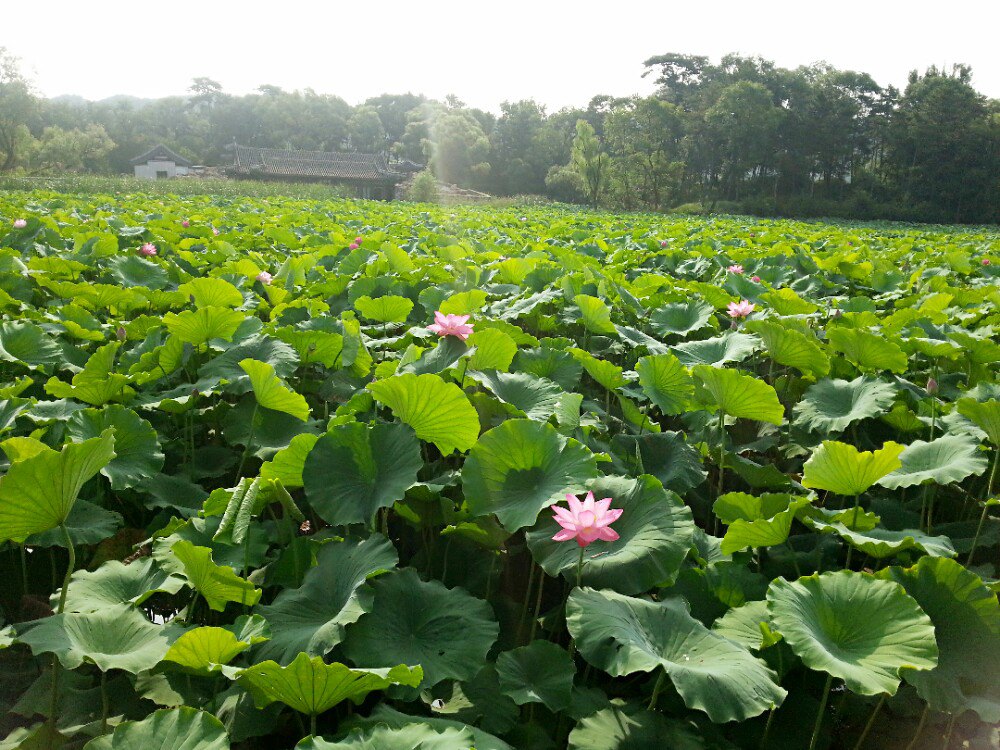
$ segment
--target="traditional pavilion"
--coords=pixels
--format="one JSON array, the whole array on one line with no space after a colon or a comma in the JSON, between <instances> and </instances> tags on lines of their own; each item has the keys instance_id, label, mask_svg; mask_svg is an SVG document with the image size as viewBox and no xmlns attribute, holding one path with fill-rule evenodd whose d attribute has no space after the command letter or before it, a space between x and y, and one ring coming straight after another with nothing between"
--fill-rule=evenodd
<instances>
[{"instance_id":1,"label":"traditional pavilion","mask_svg":"<svg viewBox=\"0 0 1000 750\"><path fill-rule=\"evenodd\" d=\"M166 179L186 175L192 166L191 162L161 143L144 153L131 160L135 177L143 179Z\"/></svg>"},{"instance_id":2,"label":"traditional pavilion","mask_svg":"<svg viewBox=\"0 0 1000 750\"><path fill-rule=\"evenodd\" d=\"M252 179L319 182L349 186L355 189L359 197L387 200L393 197L395 186L407 177L407 173L413 171L408 163L390 164L384 155L367 153L306 151L250 147L234 144L234 164L226 170L229 176Z\"/></svg>"}]
</instances>

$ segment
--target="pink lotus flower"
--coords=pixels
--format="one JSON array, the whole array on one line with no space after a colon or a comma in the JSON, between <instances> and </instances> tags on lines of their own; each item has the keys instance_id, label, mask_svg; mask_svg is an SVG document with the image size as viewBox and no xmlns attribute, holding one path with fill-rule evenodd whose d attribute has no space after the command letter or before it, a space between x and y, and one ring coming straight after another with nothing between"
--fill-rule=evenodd
<instances>
[{"instance_id":1,"label":"pink lotus flower","mask_svg":"<svg viewBox=\"0 0 1000 750\"><path fill-rule=\"evenodd\" d=\"M982 261L982 265L985 266L989 266L991 263L990 259L986 258L985 257ZM16 222L15 225L16 227Z\"/></svg>"},{"instance_id":2,"label":"pink lotus flower","mask_svg":"<svg viewBox=\"0 0 1000 750\"><path fill-rule=\"evenodd\" d=\"M740 264L735 264L727 267L727 271L731 273L738 274L744 274L744 268Z\"/></svg>"},{"instance_id":3,"label":"pink lotus flower","mask_svg":"<svg viewBox=\"0 0 1000 750\"><path fill-rule=\"evenodd\" d=\"M22 218L13 221L13 227L16 229L24 229L27 225L27 221Z\"/></svg>"},{"instance_id":4,"label":"pink lotus flower","mask_svg":"<svg viewBox=\"0 0 1000 750\"><path fill-rule=\"evenodd\" d=\"M182 221L182 227L187 228L191 225L190 224L189 220L186 219Z\"/></svg>"},{"instance_id":5,"label":"pink lotus flower","mask_svg":"<svg viewBox=\"0 0 1000 750\"><path fill-rule=\"evenodd\" d=\"M363 237L361 236L357 236L354 241L355 243L359 245L362 243L363 239Z\"/></svg>"},{"instance_id":6,"label":"pink lotus flower","mask_svg":"<svg viewBox=\"0 0 1000 750\"><path fill-rule=\"evenodd\" d=\"M213 233L214 236L218 236L220 233L218 229L213 227L212 229Z\"/></svg>"},{"instance_id":7,"label":"pink lotus flower","mask_svg":"<svg viewBox=\"0 0 1000 750\"><path fill-rule=\"evenodd\" d=\"M937 380L930 376L927 381L926 388L926 392L931 395L937 394L938 390L938 385Z\"/></svg>"},{"instance_id":8,"label":"pink lotus flower","mask_svg":"<svg viewBox=\"0 0 1000 750\"><path fill-rule=\"evenodd\" d=\"M470 317L469 315L442 314L440 311L435 311L435 323L428 326L428 330L436 333L442 337L451 335L459 338L464 342L473 332L473 325L467 323Z\"/></svg>"},{"instance_id":9,"label":"pink lotus flower","mask_svg":"<svg viewBox=\"0 0 1000 750\"><path fill-rule=\"evenodd\" d=\"M667 247L668 243L666 240L662 240L660 243L660 247L663 248Z\"/></svg>"},{"instance_id":10,"label":"pink lotus flower","mask_svg":"<svg viewBox=\"0 0 1000 750\"><path fill-rule=\"evenodd\" d=\"M271 284L273 278L271 274L266 271L262 271L256 276L256 280L262 284L267 285Z\"/></svg>"},{"instance_id":11,"label":"pink lotus flower","mask_svg":"<svg viewBox=\"0 0 1000 750\"><path fill-rule=\"evenodd\" d=\"M359 248L359 244L356 242L349 244L349 249L351 250L355 250Z\"/></svg>"},{"instance_id":12,"label":"pink lotus flower","mask_svg":"<svg viewBox=\"0 0 1000 750\"><path fill-rule=\"evenodd\" d=\"M623 514L623 509L610 509L612 498L605 498L596 502L593 492L588 492L585 500L581 502L574 494L565 494L569 509L558 506L553 506L555 520L563 528L551 538L560 542L575 539L580 547L585 547L597 540L612 541L619 539L619 534L609 527Z\"/></svg>"},{"instance_id":13,"label":"pink lotus flower","mask_svg":"<svg viewBox=\"0 0 1000 750\"><path fill-rule=\"evenodd\" d=\"M761 283L761 278L757 275L755 275L751 277L751 281L755 283Z\"/></svg>"},{"instance_id":14,"label":"pink lotus flower","mask_svg":"<svg viewBox=\"0 0 1000 750\"><path fill-rule=\"evenodd\" d=\"M142 255L146 257L151 257L157 255L157 249L153 243L146 243L141 246L138 252Z\"/></svg>"},{"instance_id":15,"label":"pink lotus flower","mask_svg":"<svg viewBox=\"0 0 1000 750\"><path fill-rule=\"evenodd\" d=\"M730 302L727 309L729 315L735 320L746 318L755 309L755 305L746 300L742 300L739 302Z\"/></svg>"}]
</instances>

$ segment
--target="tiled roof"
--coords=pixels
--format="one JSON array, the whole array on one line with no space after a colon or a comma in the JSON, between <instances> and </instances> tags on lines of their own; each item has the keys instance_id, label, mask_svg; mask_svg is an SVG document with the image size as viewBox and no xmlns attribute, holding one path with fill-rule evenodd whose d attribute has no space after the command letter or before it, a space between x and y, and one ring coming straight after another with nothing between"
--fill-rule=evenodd
<instances>
[{"instance_id":1,"label":"tiled roof","mask_svg":"<svg viewBox=\"0 0 1000 750\"><path fill-rule=\"evenodd\" d=\"M188 167L193 166L191 162L161 143L157 145L148 151L132 159L131 164L134 165L144 164L150 161L171 161L175 163L179 166Z\"/></svg>"},{"instance_id":2,"label":"tiled roof","mask_svg":"<svg viewBox=\"0 0 1000 750\"><path fill-rule=\"evenodd\" d=\"M235 145L235 161L231 171L238 174L260 174L276 176L325 178L330 179L396 181L404 176L390 169L385 158L381 155L360 153L285 150Z\"/></svg>"}]
</instances>

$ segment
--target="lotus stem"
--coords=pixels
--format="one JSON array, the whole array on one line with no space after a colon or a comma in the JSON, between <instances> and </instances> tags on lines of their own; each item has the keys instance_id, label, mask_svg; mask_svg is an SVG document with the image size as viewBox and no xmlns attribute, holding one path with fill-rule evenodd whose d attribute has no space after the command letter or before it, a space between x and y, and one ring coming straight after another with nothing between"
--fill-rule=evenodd
<instances>
[{"instance_id":1,"label":"lotus stem","mask_svg":"<svg viewBox=\"0 0 1000 750\"><path fill-rule=\"evenodd\" d=\"M580 546L579 550L579 554L576 572L576 587L581 589L582 583L582 571L584 559L584 554L585 548Z\"/></svg>"},{"instance_id":2,"label":"lotus stem","mask_svg":"<svg viewBox=\"0 0 1000 750\"><path fill-rule=\"evenodd\" d=\"M529 576L523 601L522 608L518 622L518 638L523 631L524 622L528 612L530 597L534 580L536 566L532 560L529 570Z\"/></svg>"},{"instance_id":3,"label":"lotus stem","mask_svg":"<svg viewBox=\"0 0 1000 750\"><path fill-rule=\"evenodd\" d=\"M100 734L107 734L107 724L109 709L109 699L106 686L107 676L107 671L101 671L100 688L102 705L101 724Z\"/></svg>"},{"instance_id":4,"label":"lotus stem","mask_svg":"<svg viewBox=\"0 0 1000 750\"><path fill-rule=\"evenodd\" d=\"M953 714L950 719L947 728L942 747L942 750L948 750L950 743L955 723L957 719L957 715Z\"/></svg>"},{"instance_id":5,"label":"lotus stem","mask_svg":"<svg viewBox=\"0 0 1000 750\"><path fill-rule=\"evenodd\" d=\"M310 716L310 734L312 737L316 737L317 725L317 715L313 712Z\"/></svg>"},{"instance_id":6,"label":"lotus stem","mask_svg":"<svg viewBox=\"0 0 1000 750\"><path fill-rule=\"evenodd\" d=\"M250 429L245 447L240 460L236 473L236 477L237 483L241 477L243 469L250 450L255 433L256 419L258 414L259 406L256 402L251 416L250 425Z\"/></svg>"},{"instance_id":7,"label":"lotus stem","mask_svg":"<svg viewBox=\"0 0 1000 750\"><path fill-rule=\"evenodd\" d=\"M62 531L68 550L69 557L67 569L63 582L57 613L61 615L64 611L67 598L68 590L76 562L75 548L68 530L64 523L60 523L60 527Z\"/></svg>"},{"instance_id":8,"label":"lotus stem","mask_svg":"<svg viewBox=\"0 0 1000 750\"><path fill-rule=\"evenodd\" d=\"M862 732L854 746L854 750L860 750L874 724L876 718L884 704L887 697L887 693L882 693L871 714Z\"/></svg>"},{"instance_id":9,"label":"lotus stem","mask_svg":"<svg viewBox=\"0 0 1000 750\"><path fill-rule=\"evenodd\" d=\"M531 623L529 638L529 643L534 640L538 622L545 578L544 571L540 571L539 581L537 591L533 617Z\"/></svg>"},{"instance_id":10,"label":"lotus stem","mask_svg":"<svg viewBox=\"0 0 1000 750\"><path fill-rule=\"evenodd\" d=\"M923 731L929 711L929 704L925 704L924 709L920 717L916 731L913 737L907 746L905 750L913 750Z\"/></svg>"},{"instance_id":11,"label":"lotus stem","mask_svg":"<svg viewBox=\"0 0 1000 750\"><path fill-rule=\"evenodd\" d=\"M724 484L724 467L725 445L725 413L721 408L719 411L719 444L718 467L719 471L716 500L723 494ZM713 512L713 533L718 533L718 517Z\"/></svg>"},{"instance_id":12,"label":"lotus stem","mask_svg":"<svg viewBox=\"0 0 1000 750\"><path fill-rule=\"evenodd\" d=\"M666 673L662 668L654 685L652 696L647 706L647 710L651 711L654 710L666 676Z\"/></svg>"},{"instance_id":13,"label":"lotus stem","mask_svg":"<svg viewBox=\"0 0 1000 750\"><path fill-rule=\"evenodd\" d=\"M833 677L832 675L828 675L823 690L822 696L808 750L814 750L818 740L828 700Z\"/></svg>"},{"instance_id":14,"label":"lotus stem","mask_svg":"<svg viewBox=\"0 0 1000 750\"><path fill-rule=\"evenodd\" d=\"M986 490L986 496L983 502L983 507L977 528L966 563L966 567L971 566L973 558L977 548L980 536L988 511L989 506L986 503L989 498L992 494L995 478L997 473L998 463L1000 463L1000 448L995 451L993 464Z\"/></svg>"},{"instance_id":15,"label":"lotus stem","mask_svg":"<svg viewBox=\"0 0 1000 750\"><path fill-rule=\"evenodd\" d=\"M19 546L22 581L22 595L27 596L29 589L29 582L27 568L26 546L22 542Z\"/></svg>"},{"instance_id":16,"label":"lotus stem","mask_svg":"<svg viewBox=\"0 0 1000 750\"><path fill-rule=\"evenodd\" d=\"M764 750L767 746L772 725L776 711L776 708L772 706L768 713L768 717L762 737L761 741L759 745L760 750Z\"/></svg>"}]
</instances>

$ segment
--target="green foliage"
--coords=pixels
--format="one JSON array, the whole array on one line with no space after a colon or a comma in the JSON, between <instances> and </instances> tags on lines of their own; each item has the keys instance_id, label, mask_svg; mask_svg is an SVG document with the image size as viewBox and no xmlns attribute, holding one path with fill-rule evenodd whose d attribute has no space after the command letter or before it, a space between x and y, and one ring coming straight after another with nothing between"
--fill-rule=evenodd
<instances>
[{"instance_id":1,"label":"green foliage","mask_svg":"<svg viewBox=\"0 0 1000 750\"><path fill-rule=\"evenodd\" d=\"M853 746L880 694L900 692L880 707L868 744L909 743L928 705L924 729L978 741L999 721L997 569L997 305L995 232L628 214L628 218L542 205L451 207L236 195L228 185L220 194L0 194L0 225L25 216L24 229L0 229L0 670L2 702L14 711L2 747L332 747L757 747L770 724L770 744L797 746L817 719ZM602 132L609 200L674 200L679 103L611 102ZM505 123L447 117L434 156L473 179L485 132L530 138L540 152L517 168L493 163L505 185L540 185L548 147L545 114L523 101L504 108ZM717 167L738 184L775 109L756 87L717 90L750 124L746 139L716 110L710 129L732 151ZM437 312L471 316L468 341L427 330ZM434 138L429 117L409 128L401 115L393 128L407 140ZM756 304L751 320L731 321L724 311L737 298ZM351 138L378 134L368 111L351 124ZM208 80L193 95L200 108L220 92ZM562 116L566 161L577 115ZM596 506L566 515L591 492ZM659 154L652 164L634 160L647 147ZM137 257L143 242L156 244L157 256Z\"/></svg>"}]
</instances>

